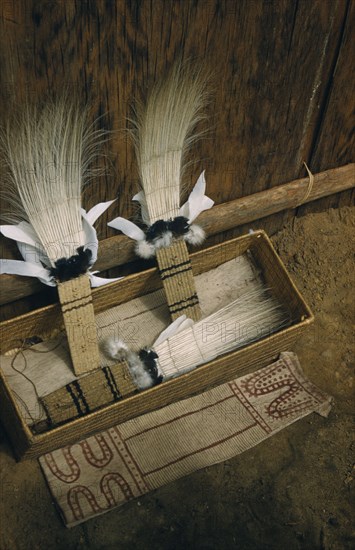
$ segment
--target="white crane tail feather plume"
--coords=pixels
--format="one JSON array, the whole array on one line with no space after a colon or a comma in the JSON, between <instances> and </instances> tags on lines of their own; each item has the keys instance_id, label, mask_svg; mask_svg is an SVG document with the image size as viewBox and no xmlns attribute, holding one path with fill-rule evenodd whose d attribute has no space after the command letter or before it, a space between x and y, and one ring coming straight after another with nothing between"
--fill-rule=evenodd
<instances>
[{"instance_id":1,"label":"white crane tail feather plume","mask_svg":"<svg viewBox=\"0 0 355 550\"><path fill-rule=\"evenodd\" d=\"M2 134L1 140L8 171L8 176L3 195L13 208L12 219L29 221L39 238L39 246L43 247L53 266L58 259L71 257L77 248L84 245L84 234L80 209L83 183L88 174L88 168L95 155L103 133L87 125L87 112L79 110L78 106L65 97L56 102L50 102L41 108L27 106L20 115L9 123Z\"/></svg>"},{"instance_id":2,"label":"white crane tail feather plume","mask_svg":"<svg viewBox=\"0 0 355 550\"><path fill-rule=\"evenodd\" d=\"M279 329L287 323L287 316L280 306L272 297L267 295L264 288L260 288L246 293L232 303L176 335L169 338L159 345L154 346L154 350L159 356L159 366L165 380L190 371L198 366L214 359L223 354L239 348L245 345L269 335Z\"/></svg>"},{"instance_id":3,"label":"white crane tail feather plume","mask_svg":"<svg viewBox=\"0 0 355 550\"><path fill-rule=\"evenodd\" d=\"M148 99L145 109L141 109L137 114L136 126L134 134L136 145L137 157L149 218L151 224L160 219L168 220L179 215L181 183L181 179L183 168L183 157L186 150L197 137L191 133L195 126L202 118L201 110L206 102L206 80L201 71L192 71L178 63L174 67L169 76L154 87Z\"/></svg>"}]
</instances>

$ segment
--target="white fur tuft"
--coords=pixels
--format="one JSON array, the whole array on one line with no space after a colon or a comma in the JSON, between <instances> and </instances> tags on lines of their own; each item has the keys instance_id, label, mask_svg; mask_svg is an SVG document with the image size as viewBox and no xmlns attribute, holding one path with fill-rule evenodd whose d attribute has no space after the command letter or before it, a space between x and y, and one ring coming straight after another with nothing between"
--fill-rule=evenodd
<instances>
[{"instance_id":1,"label":"white fur tuft","mask_svg":"<svg viewBox=\"0 0 355 550\"><path fill-rule=\"evenodd\" d=\"M166 231L161 237L154 239L154 243L155 249L166 248L170 246L172 242L173 238L172 232L170 231Z\"/></svg>"},{"instance_id":2,"label":"white fur tuft","mask_svg":"<svg viewBox=\"0 0 355 550\"><path fill-rule=\"evenodd\" d=\"M137 354L133 352L129 352L128 359L127 361L131 375L132 375L133 381L139 390L147 389L153 386L154 382L150 374L146 371L143 363Z\"/></svg>"},{"instance_id":3,"label":"white fur tuft","mask_svg":"<svg viewBox=\"0 0 355 550\"><path fill-rule=\"evenodd\" d=\"M129 352L129 348L128 347L123 340L113 337L109 337L101 343L101 348L104 353L110 358L118 360L122 360L126 359Z\"/></svg>"},{"instance_id":4,"label":"white fur tuft","mask_svg":"<svg viewBox=\"0 0 355 550\"><path fill-rule=\"evenodd\" d=\"M142 241L138 241L135 248L136 254L142 258L147 259L151 258L155 256L155 248L154 244L150 243L145 240L140 240Z\"/></svg>"},{"instance_id":5,"label":"white fur tuft","mask_svg":"<svg viewBox=\"0 0 355 550\"><path fill-rule=\"evenodd\" d=\"M110 358L120 361L125 360L127 363L133 382L139 390L148 389L154 385L154 380L146 370L144 365L137 353L131 351L123 340L110 337L102 342L101 347L102 351Z\"/></svg>"},{"instance_id":6,"label":"white fur tuft","mask_svg":"<svg viewBox=\"0 0 355 550\"><path fill-rule=\"evenodd\" d=\"M206 237L205 232L200 226L196 224L192 224L190 227L189 231L184 237L185 240L190 244L194 246L196 246L202 244Z\"/></svg>"}]
</instances>

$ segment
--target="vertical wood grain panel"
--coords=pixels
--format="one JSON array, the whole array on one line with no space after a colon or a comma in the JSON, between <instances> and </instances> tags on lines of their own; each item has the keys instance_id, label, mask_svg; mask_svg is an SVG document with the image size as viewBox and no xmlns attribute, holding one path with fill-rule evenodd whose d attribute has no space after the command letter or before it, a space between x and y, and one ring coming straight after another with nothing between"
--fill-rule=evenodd
<instances>
[{"instance_id":1,"label":"vertical wood grain panel","mask_svg":"<svg viewBox=\"0 0 355 550\"><path fill-rule=\"evenodd\" d=\"M354 3L343 0L88 0L3 0L1 4L0 63L3 84L0 99L0 113L3 117L13 104L21 103L26 96L38 100L65 90L75 93L90 103L92 120L101 116L99 124L111 132L101 163L107 172L87 187L84 200L86 207L117 196L119 200L97 224L99 239L115 234L106 225L107 219L119 215L130 217L136 213L130 199L137 189L138 180L134 151L127 132L127 118L131 116L134 99L144 96L149 85L169 67L178 55L204 64L213 75L212 98L208 110L207 136L193 147L188 158L192 162L184 177L190 187L202 169L206 168L209 195L219 204L305 175L301 162L307 159L314 172L354 160L350 148L352 91L354 75L351 69L353 42L350 31L354 17ZM272 233L293 215L294 211L264 219L260 225ZM13 256L13 247L5 243L4 255ZM325 200L321 205L338 204L338 198ZM350 195L346 193L344 201L350 201Z\"/></svg>"},{"instance_id":2,"label":"vertical wood grain panel","mask_svg":"<svg viewBox=\"0 0 355 550\"><path fill-rule=\"evenodd\" d=\"M354 135L355 115L355 105L354 101L355 87L355 36L354 32L355 22L355 2L351 1L348 8L338 52L332 72L329 77L328 92L325 103L315 141L315 146L311 157L310 164L315 172L339 166L355 160L355 139ZM302 214L331 207L335 207L353 203L355 196L353 190L334 195L312 204L303 206L299 209L298 214Z\"/></svg>"},{"instance_id":3,"label":"vertical wood grain panel","mask_svg":"<svg viewBox=\"0 0 355 550\"><path fill-rule=\"evenodd\" d=\"M15 97L27 93L40 98L47 92L52 93L67 87L90 101L94 117L102 115L101 124L114 132L107 148L108 157L106 164L110 174L91 185L86 194L86 201L89 206L96 201L119 195L120 199L115 214L132 215L130 199L137 185L137 174L133 148L125 131L133 100L172 63L178 54L204 63L214 75L214 90L209 112L210 129L207 138L196 145L190 156L196 160L186 177L190 184L201 169L206 167L210 194L219 203L296 178L301 174L302 162L309 157L315 125L319 115L318 107L326 92L324 83L328 80L344 19L347 2L277 0L273 2L258 0L119 0L115 2L59 0L49 2L41 0L6 0L10 17L5 22L8 32L12 29L15 51L19 52ZM11 5L13 14L20 12L19 25L11 22ZM103 220L99 225L101 237L109 235Z\"/></svg>"}]
</instances>

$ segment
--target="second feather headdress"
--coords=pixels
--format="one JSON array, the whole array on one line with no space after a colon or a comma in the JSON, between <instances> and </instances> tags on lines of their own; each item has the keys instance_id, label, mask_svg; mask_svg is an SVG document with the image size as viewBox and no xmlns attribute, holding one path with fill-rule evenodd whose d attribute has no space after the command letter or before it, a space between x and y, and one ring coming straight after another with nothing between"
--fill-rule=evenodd
<instances>
[{"instance_id":1,"label":"second feather headdress","mask_svg":"<svg viewBox=\"0 0 355 550\"><path fill-rule=\"evenodd\" d=\"M201 211L212 207L213 201L205 195L205 179L202 173L188 200L181 208L180 203L184 154L196 137L192 132L201 118L201 110L206 100L206 81L201 71L193 71L177 63L167 78L157 83L148 98L145 108L138 111L134 136L142 189L133 199L140 203L143 222L148 228L144 231L131 222L120 217L110 222L109 226L120 230L137 241L136 250L137 254L145 259L156 255L160 275L163 283L172 320L184 314L197 321L201 315L186 242L195 245L202 243L205 235L202 228L192 223Z\"/></svg>"}]
</instances>

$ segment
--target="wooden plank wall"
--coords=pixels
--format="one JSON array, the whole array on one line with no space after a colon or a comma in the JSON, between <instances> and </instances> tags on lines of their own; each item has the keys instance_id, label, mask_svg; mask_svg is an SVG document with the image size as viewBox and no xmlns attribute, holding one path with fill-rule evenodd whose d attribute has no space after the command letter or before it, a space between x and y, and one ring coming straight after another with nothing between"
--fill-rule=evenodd
<instances>
[{"instance_id":1,"label":"wooden plank wall","mask_svg":"<svg viewBox=\"0 0 355 550\"><path fill-rule=\"evenodd\" d=\"M130 199L137 189L138 179L133 148L126 130L135 98L143 97L150 84L168 68L178 55L205 64L213 76L213 94L208 110L208 134L190 151L191 165L185 176L187 186L191 186L202 169L206 169L209 194L218 204L304 176L303 160L316 172L354 161L353 121L352 115L354 83L354 32L355 9L353 0L1 0L0 57L1 82L0 113L3 118L13 105L21 104L26 97L36 100L65 89L91 103L93 119L100 116L100 125L113 132L105 151L105 175L95 180L87 189L84 201L86 207L118 196L119 200L107 215L111 218L118 215L131 217L134 213ZM291 212L275 215L256 224L274 234L291 216L311 210L351 203L351 192L345 192ZM106 214L97 225L100 239L115 234L106 225ZM13 255L11 245L3 243L2 257ZM28 300L12 309L18 313L30 307ZM238 228L227 236L242 232L245 228ZM213 237L214 243L226 236Z\"/></svg>"}]
</instances>

